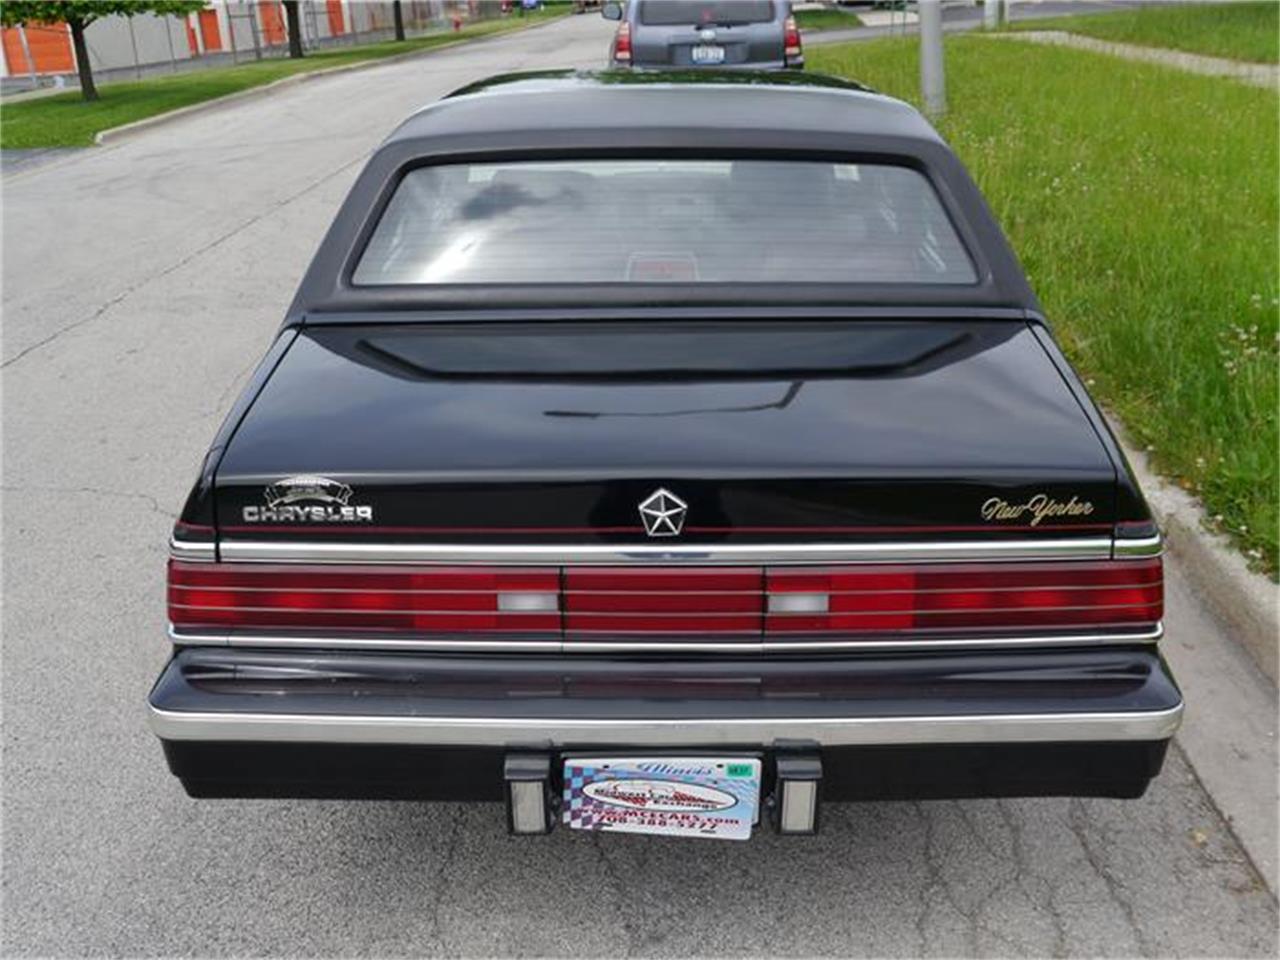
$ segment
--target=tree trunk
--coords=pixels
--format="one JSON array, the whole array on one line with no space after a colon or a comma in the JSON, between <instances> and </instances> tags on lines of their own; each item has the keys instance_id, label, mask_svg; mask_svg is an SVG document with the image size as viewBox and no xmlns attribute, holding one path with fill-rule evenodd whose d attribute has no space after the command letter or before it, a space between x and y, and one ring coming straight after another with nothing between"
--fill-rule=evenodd
<instances>
[{"instance_id":1,"label":"tree trunk","mask_svg":"<svg viewBox=\"0 0 1280 960\"><path fill-rule=\"evenodd\" d=\"M393 10L395 37L395 41L405 41L405 36L404 23L403 18L401 0L394 0L393 5Z\"/></svg>"},{"instance_id":2,"label":"tree trunk","mask_svg":"<svg viewBox=\"0 0 1280 960\"><path fill-rule=\"evenodd\" d=\"M304 58L304 52L302 44L301 29L298 0L284 0L284 5L286 16L289 41L290 58Z\"/></svg>"},{"instance_id":3,"label":"tree trunk","mask_svg":"<svg viewBox=\"0 0 1280 960\"><path fill-rule=\"evenodd\" d=\"M85 23L78 19L67 20L71 33L83 99L91 102L99 99L93 78L89 55L84 35Z\"/></svg>"}]
</instances>

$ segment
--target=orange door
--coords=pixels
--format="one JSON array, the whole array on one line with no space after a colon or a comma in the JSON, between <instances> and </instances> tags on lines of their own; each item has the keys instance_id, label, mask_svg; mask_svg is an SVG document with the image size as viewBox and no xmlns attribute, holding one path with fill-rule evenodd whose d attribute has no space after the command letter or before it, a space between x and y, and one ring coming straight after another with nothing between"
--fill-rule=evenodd
<instances>
[{"instance_id":1,"label":"orange door","mask_svg":"<svg viewBox=\"0 0 1280 960\"><path fill-rule=\"evenodd\" d=\"M216 10L200 10L199 19L201 38L206 52L214 52L223 50L218 21L218 16Z\"/></svg>"},{"instance_id":2,"label":"orange door","mask_svg":"<svg viewBox=\"0 0 1280 960\"><path fill-rule=\"evenodd\" d=\"M200 53L199 45L196 32L189 19L186 22L186 30L189 49L192 56L198 56Z\"/></svg>"},{"instance_id":3,"label":"orange door","mask_svg":"<svg viewBox=\"0 0 1280 960\"><path fill-rule=\"evenodd\" d=\"M342 6L342 0L327 0L327 12L329 28L329 32L331 36L337 36L343 34L345 31Z\"/></svg>"},{"instance_id":4,"label":"orange door","mask_svg":"<svg viewBox=\"0 0 1280 960\"><path fill-rule=\"evenodd\" d=\"M45 24L31 23L25 27L27 43L37 73L68 73L76 71L69 31L65 24ZM1 35L4 53L10 74L26 74L32 71L24 53L18 28L5 28Z\"/></svg>"},{"instance_id":5,"label":"orange door","mask_svg":"<svg viewBox=\"0 0 1280 960\"><path fill-rule=\"evenodd\" d=\"M69 29L65 24L37 24L26 27L28 45L38 73L63 73L74 72L75 66Z\"/></svg>"},{"instance_id":6,"label":"orange door","mask_svg":"<svg viewBox=\"0 0 1280 960\"><path fill-rule=\"evenodd\" d=\"M268 45L279 45L286 42L286 32L280 4L274 0L260 0L259 7L263 42Z\"/></svg>"},{"instance_id":7,"label":"orange door","mask_svg":"<svg viewBox=\"0 0 1280 960\"><path fill-rule=\"evenodd\" d=\"M72 38L65 23L27 23L27 46L31 53L31 59L36 61L36 73L76 73L76 59L72 54ZM0 34L0 39L4 45L4 58L11 74L31 73L31 67L22 49L22 40L17 27L6 27Z\"/></svg>"},{"instance_id":8,"label":"orange door","mask_svg":"<svg viewBox=\"0 0 1280 960\"><path fill-rule=\"evenodd\" d=\"M3 46L3 51L9 75L30 74L30 67L24 54L19 33L17 28L4 28L0 35Z\"/></svg>"}]
</instances>

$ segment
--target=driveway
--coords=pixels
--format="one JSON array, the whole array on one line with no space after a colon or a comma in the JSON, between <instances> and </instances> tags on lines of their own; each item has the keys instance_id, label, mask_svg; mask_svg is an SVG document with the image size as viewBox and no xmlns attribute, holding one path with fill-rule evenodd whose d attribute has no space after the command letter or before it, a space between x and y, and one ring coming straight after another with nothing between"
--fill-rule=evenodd
<instances>
[{"instance_id":1,"label":"driveway","mask_svg":"<svg viewBox=\"0 0 1280 960\"><path fill-rule=\"evenodd\" d=\"M499 71L601 62L611 28L597 16L586 16L417 59L306 83L18 173L4 180L3 495L3 955L622 955L1275 955L1277 906L1177 746L1147 797L1131 802L1052 800L862 804L829 808L820 837L783 841L765 832L748 844L687 843L558 832L545 839L508 839L500 807L379 803L191 801L167 772L142 708L148 687L166 657L163 576L168 532L212 433L270 340L306 264L364 158L405 114L457 86Z\"/></svg>"}]
</instances>

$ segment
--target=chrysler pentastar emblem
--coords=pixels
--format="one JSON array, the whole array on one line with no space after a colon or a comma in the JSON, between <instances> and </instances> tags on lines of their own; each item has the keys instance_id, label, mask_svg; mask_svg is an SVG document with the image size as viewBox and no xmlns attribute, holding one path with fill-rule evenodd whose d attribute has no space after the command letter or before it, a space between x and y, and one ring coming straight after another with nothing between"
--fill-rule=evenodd
<instances>
[{"instance_id":1,"label":"chrysler pentastar emblem","mask_svg":"<svg viewBox=\"0 0 1280 960\"><path fill-rule=\"evenodd\" d=\"M664 488L659 488L639 504L639 510L647 535L651 537L665 537L678 536L682 530L688 507L685 502Z\"/></svg>"}]
</instances>

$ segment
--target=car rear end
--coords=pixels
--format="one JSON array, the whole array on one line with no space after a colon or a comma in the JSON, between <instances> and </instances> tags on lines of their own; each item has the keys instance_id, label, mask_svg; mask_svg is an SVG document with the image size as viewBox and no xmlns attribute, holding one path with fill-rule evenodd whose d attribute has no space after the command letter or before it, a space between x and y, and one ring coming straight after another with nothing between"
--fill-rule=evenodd
<instances>
[{"instance_id":1,"label":"car rear end","mask_svg":"<svg viewBox=\"0 0 1280 960\"><path fill-rule=\"evenodd\" d=\"M380 337L338 329L298 335L259 401L264 411L322 371L356 409L378 409L391 436L434 438L415 455L368 461L325 453L350 495L346 504L271 507L267 490L284 470L243 470L239 443L291 448L287 435L326 448L304 417L250 413L220 470L201 525L202 502L176 527L168 576L173 657L152 694L152 717L173 771L192 795L502 800L532 789L512 829L539 833L567 811L563 765L577 757L688 758L759 762L764 811L793 833L816 829L817 800L1039 795L1138 797L1158 770L1181 711L1180 695L1158 652L1163 620L1160 538L1140 507L1102 469L1067 480L1021 469L953 478L887 461L748 469L741 457L686 456L678 465L656 431L685 432L685 441L751 447L781 462L797 448L769 431L813 437L784 413L789 382L769 378L708 390L706 382L671 383L669 369L638 382L633 372L552 388L535 380L451 381L453 400L439 387L343 360ZM432 430L445 415L484 423L517 396L528 413L501 429L513 448L450 463L466 435ZM846 443L870 445L894 420L842 380L810 391L813 403L791 401L798 417L842 395L852 411ZM962 375L1000 377L1017 356L1046 378L1058 377L1034 331L1022 329ZM914 413L941 412L953 368L909 382ZM803 786L807 813L784 812L786 771ZM355 415L327 423L336 436L363 429ZM618 453L626 442L648 450L655 467ZM654 432L626 429L629 415L656 416ZM1009 432L993 390L991 430ZM539 416L571 429L535 436ZM750 422L737 431L721 429L735 415Z\"/></svg>"},{"instance_id":2,"label":"car rear end","mask_svg":"<svg viewBox=\"0 0 1280 960\"><path fill-rule=\"evenodd\" d=\"M804 63L801 37L788 0L634 0L624 13L619 11L620 23L611 46L611 63L618 67L671 69L716 68L744 68L765 69L802 68Z\"/></svg>"},{"instance_id":3,"label":"car rear end","mask_svg":"<svg viewBox=\"0 0 1280 960\"><path fill-rule=\"evenodd\" d=\"M1138 797L1159 770L1183 703L1159 651L1163 614L1161 539L1113 437L1035 311L1017 304L1009 256L945 147L900 139L763 156L704 143L688 152L640 140L673 105L662 97L609 92L609 113L642 121L592 149L514 158L509 144L461 145L425 164L417 141L384 147L358 182L299 295L323 306L284 330L215 442L173 537L168 577L172 657L150 696L152 722L172 769L192 796L504 800L515 833L569 826L740 838L768 820L784 833L813 832L823 802L856 799L1049 795ZM791 100L786 116L861 123L838 99ZM526 119L563 114L566 102L515 97ZM482 298L483 309L413 309L437 296ZM739 305L697 305L700 296L733 297ZM690 124L706 106L689 93ZM864 98L857 110L898 109Z\"/></svg>"}]
</instances>

